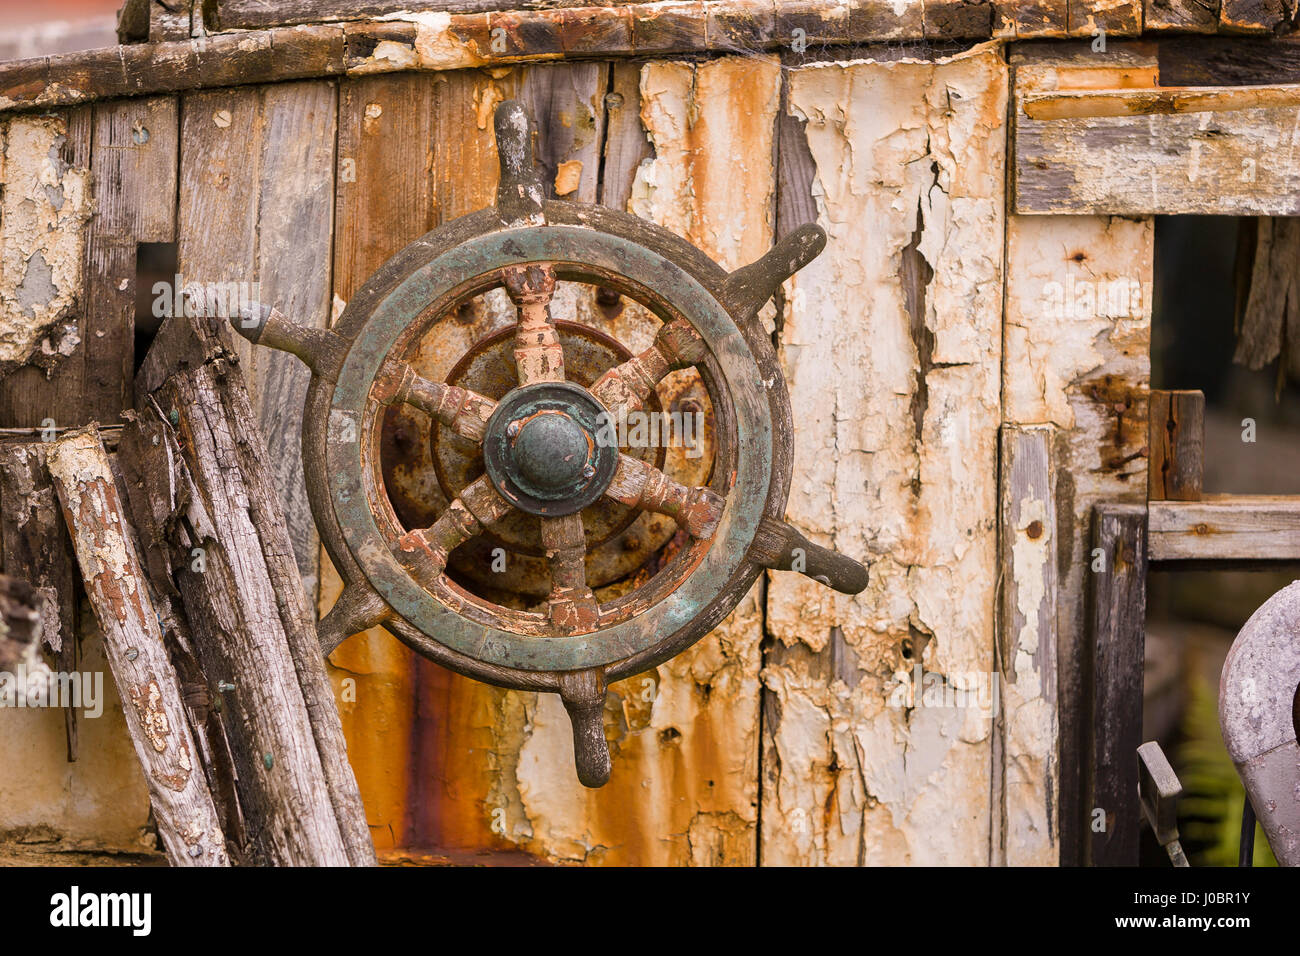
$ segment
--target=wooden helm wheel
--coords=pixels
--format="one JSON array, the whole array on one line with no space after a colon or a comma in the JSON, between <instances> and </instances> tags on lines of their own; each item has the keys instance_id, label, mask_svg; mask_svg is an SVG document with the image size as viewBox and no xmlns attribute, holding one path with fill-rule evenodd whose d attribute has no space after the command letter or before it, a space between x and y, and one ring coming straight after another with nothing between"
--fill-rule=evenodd
<instances>
[{"instance_id":1,"label":"wooden helm wheel","mask_svg":"<svg viewBox=\"0 0 1300 956\"><path fill-rule=\"evenodd\" d=\"M647 670L688 647L723 621L764 568L796 569L848 594L866 587L867 571L858 563L807 541L783 520L792 467L790 404L773 347L755 316L781 283L822 251L826 237L818 226L801 227L753 265L728 273L682 238L625 212L546 199L532 160L531 124L519 103L500 103L494 121L502 169L495 206L445 224L405 247L368 280L329 331L298 326L274 310L257 306L232 321L249 341L299 355L312 370L302 432L304 467L312 510L324 544L346 587L319 629L326 655L350 635L379 624L422 655L464 675L505 687L559 693L572 719L578 777L587 786L601 786L611 770L602 721L606 683ZM404 528L385 491L378 444L384 409L405 402L483 448L485 473L470 482L428 528ZM513 349L519 384L498 401L458 386L428 381L404 357L436 320L493 288L504 288L517 312ZM650 463L621 452L602 427L644 408L658 382L673 369L695 366L708 393L714 417L715 459L708 484L687 488ZM564 351L549 308L558 281L594 283L640 302L662 322L651 347L603 373L588 389L566 380ZM585 579L582 510L603 499L672 517L690 539L650 580L612 601L600 603ZM457 584L446 572L451 551L516 511L537 517L550 576L550 594L540 611L501 606Z\"/></svg>"}]
</instances>

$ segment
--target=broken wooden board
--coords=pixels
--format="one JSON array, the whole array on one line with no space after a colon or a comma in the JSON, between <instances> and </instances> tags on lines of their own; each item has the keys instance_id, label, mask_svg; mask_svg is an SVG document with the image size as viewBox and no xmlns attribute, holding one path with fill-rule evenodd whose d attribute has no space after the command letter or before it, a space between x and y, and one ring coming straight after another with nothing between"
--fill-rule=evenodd
<instances>
[{"instance_id":1,"label":"broken wooden board","mask_svg":"<svg viewBox=\"0 0 1300 956\"><path fill-rule=\"evenodd\" d=\"M1239 495L1207 495L1198 501L1152 501L1149 505L1149 546L1151 561L1293 561L1300 560L1300 497Z\"/></svg>"},{"instance_id":2,"label":"broken wooden board","mask_svg":"<svg viewBox=\"0 0 1300 956\"><path fill-rule=\"evenodd\" d=\"M1165 214L1280 216L1300 214L1300 166L1293 161L1300 113L1300 86L1208 87L1179 90L1016 90L1015 211L1022 214L1103 214L1131 216Z\"/></svg>"},{"instance_id":3,"label":"broken wooden board","mask_svg":"<svg viewBox=\"0 0 1300 956\"><path fill-rule=\"evenodd\" d=\"M1056 475L1053 463L1057 428L1051 425L1004 425L1001 433L999 563L1002 582L998 673L1002 675L998 766L1001 813L995 812L994 864L1014 866L1052 866L1058 864L1059 763L1057 709L1057 520Z\"/></svg>"},{"instance_id":4,"label":"broken wooden board","mask_svg":"<svg viewBox=\"0 0 1300 956\"><path fill-rule=\"evenodd\" d=\"M183 101L178 264L181 285L195 284L217 292L227 313L254 303L269 305L303 326L326 328L331 310L330 276L334 202L336 86L328 82L307 82L188 95ZM262 432L273 454L270 459L307 599L314 605L318 588L319 546L303 476L300 435L303 406L311 373L295 356L268 349L255 349L239 337L235 342Z\"/></svg>"},{"instance_id":5,"label":"broken wooden board","mask_svg":"<svg viewBox=\"0 0 1300 956\"><path fill-rule=\"evenodd\" d=\"M163 488L188 488L188 493L133 509L135 514L158 516L146 530L150 546L167 550L204 676L228 684L222 707L223 721L238 774L239 797L250 835L249 855L255 862L367 866L375 861L353 773L349 766L337 709L325 672L310 606L305 602L265 449L223 320L175 317L164 321L137 378L137 405L152 427L160 424L168 441L141 447L145 455L129 469L137 475L149 468L171 468L173 477ZM151 490L130 485L131 495Z\"/></svg>"},{"instance_id":6,"label":"broken wooden board","mask_svg":"<svg viewBox=\"0 0 1300 956\"><path fill-rule=\"evenodd\" d=\"M764 662L761 860L774 864L987 863L990 847L996 581L997 433L1000 418L1001 298L1006 66L995 53L981 52L948 60L816 64L789 71L788 111L802 120L815 174L808 180L820 223L830 235L825 253L786 284L780 352L794 410L795 474L787 516L810 538L870 564L870 585L856 598L841 597L802 577L772 573L767 596L767 630L777 643Z\"/></svg>"},{"instance_id":7,"label":"broken wooden board","mask_svg":"<svg viewBox=\"0 0 1300 956\"><path fill-rule=\"evenodd\" d=\"M1152 390L1150 394L1149 421L1148 500L1197 500L1202 496L1204 464L1204 420L1205 398L1203 392L1190 390Z\"/></svg>"},{"instance_id":8,"label":"broken wooden board","mask_svg":"<svg viewBox=\"0 0 1300 956\"><path fill-rule=\"evenodd\" d=\"M69 433L54 443L47 460L92 607L99 624L113 677L123 698L130 701L125 720L148 783L154 820L171 866L229 866L225 838L183 707L181 684L165 647L160 619L150 598L134 540L106 452L95 429Z\"/></svg>"}]
</instances>

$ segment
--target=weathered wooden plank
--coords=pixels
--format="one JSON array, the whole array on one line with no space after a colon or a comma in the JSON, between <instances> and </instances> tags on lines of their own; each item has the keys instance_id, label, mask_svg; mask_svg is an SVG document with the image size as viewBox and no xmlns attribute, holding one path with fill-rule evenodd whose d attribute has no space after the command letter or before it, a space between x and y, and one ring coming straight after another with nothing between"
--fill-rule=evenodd
<instances>
[{"instance_id":1,"label":"weathered wooden plank","mask_svg":"<svg viewBox=\"0 0 1300 956\"><path fill-rule=\"evenodd\" d=\"M78 387L85 348L84 324L86 239L92 212L90 161L91 108L81 108L62 114L32 117L14 116L0 122L0 426L38 427L48 418L61 425L83 424L88 410Z\"/></svg>"},{"instance_id":2,"label":"weathered wooden plank","mask_svg":"<svg viewBox=\"0 0 1300 956\"><path fill-rule=\"evenodd\" d=\"M1065 35L1068 27L1068 5L1066 0L1023 0L1023 2L999 5L999 10L1014 22L1014 36L1021 39Z\"/></svg>"},{"instance_id":3,"label":"weathered wooden plank","mask_svg":"<svg viewBox=\"0 0 1300 956\"><path fill-rule=\"evenodd\" d=\"M1106 37L1135 36L1142 32L1142 0L1068 0L1068 32L1070 36Z\"/></svg>"},{"instance_id":4,"label":"weathered wooden plank","mask_svg":"<svg viewBox=\"0 0 1300 956\"><path fill-rule=\"evenodd\" d=\"M48 465L74 546L92 608L99 623L110 668L127 707L125 720L146 777L157 830L173 866L229 866L223 831L206 777L197 765L198 753L182 706L180 682L168 656L157 611L151 600L106 451L94 429L69 433L55 442L48 456Z\"/></svg>"},{"instance_id":5,"label":"weathered wooden plank","mask_svg":"<svg viewBox=\"0 0 1300 956\"><path fill-rule=\"evenodd\" d=\"M1300 560L1300 498L1283 496L1207 495L1198 501L1151 501L1149 521L1150 558L1154 561L1199 560Z\"/></svg>"},{"instance_id":6,"label":"weathered wooden plank","mask_svg":"<svg viewBox=\"0 0 1300 956\"><path fill-rule=\"evenodd\" d=\"M1300 44L1295 37L1284 36L1275 38L1189 37L1163 37L1158 46L1159 71L1162 84L1178 87L1282 84L1300 82Z\"/></svg>"},{"instance_id":7,"label":"weathered wooden plank","mask_svg":"<svg viewBox=\"0 0 1300 956\"><path fill-rule=\"evenodd\" d=\"M1277 374L1280 382L1300 377L1300 278L1295 267L1300 254L1300 220L1286 217L1261 217L1243 223L1237 268L1247 270L1249 286L1238 320L1238 339L1233 361L1256 371L1261 370L1280 358Z\"/></svg>"},{"instance_id":8,"label":"weathered wooden plank","mask_svg":"<svg viewBox=\"0 0 1300 956\"><path fill-rule=\"evenodd\" d=\"M1089 532L1093 505L1100 501L1144 501L1147 487L1147 409L1154 232L1152 221L1089 216L1053 217L1011 216L1007 226L1003 382L1004 422L1024 424L1051 423L1059 428L1055 450L1058 557L1057 652L1060 740L1060 835L1062 864L1080 864L1087 831L1082 793L1089 701L1085 670L1088 657L1084 589L1090 573ZM1052 51L1047 44L1012 56L1017 86L1030 90L1057 89L1068 83L1118 87L1128 78L1138 82L1154 60L1151 51L1114 44L1103 55L1087 49Z\"/></svg>"},{"instance_id":9,"label":"weathered wooden plank","mask_svg":"<svg viewBox=\"0 0 1300 956\"><path fill-rule=\"evenodd\" d=\"M223 722L238 772L239 799L249 830L248 856L260 861L365 865L375 860L318 643L313 617L305 601L265 450L222 320L168 318L158 334L137 378L137 404L151 425L163 424L167 442L144 446L145 457L131 470L170 469L177 492L174 515L151 505L135 509L137 515L162 515L165 525L149 529L150 539L169 542L173 574L192 628L194 645L206 678L229 684L222 706Z\"/></svg>"},{"instance_id":10,"label":"weathered wooden plank","mask_svg":"<svg viewBox=\"0 0 1300 956\"><path fill-rule=\"evenodd\" d=\"M995 656L996 551L1001 289L1006 66L996 54L982 52L950 59L815 65L789 71L788 111L805 122L806 145L816 169L818 221L830 235L825 252L785 285L780 353L794 408L794 480L787 516L810 538L872 562L868 590L850 600L796 575L773 574L768 586L767 629L775 645L764 660L761 860L777 864L904 862L987 863L990 850L993 718L989 697ZM841 120L845 103L870 121L845 125Z\"/></svg>"},{"instance_id":11,"label":"weathered wooden plank","mask_svg":"<svg viewBox=\"0 0 1300 956\"><path fill-rule=\"evenodd\" d=\"M1193 501L1201 498L1204 466L1204 394L1199 391L1180 391L1152 390L1150 394L1149 429L1148 499Z\"/></svg>"},{"instance_id":12,"label":"weathered wooden plank","mask_svg":"<svg viewBox=\"0 0 1300 956\"><path fill-rule=\"evenodd\" d=\"M1001 464L999 565L1002 577L999 653L1001 683L1001 837L995 844L995 862L1004 865L1054 866L1058 861L1058 750L1056 645L1057 641L1057 505L1053 459L1057 428L1051 425L1005 425L1001 433Z\"/></svg>"},{"instance_id":13,"label":"weathered wooden plank","mask_svg":"<svg viewBox=\"0 0 1300 956\"><path fill-rule=\"evenodd\" d=\"M256 301L272 306L301 325L324 328L331 312L330 272L333 217L336 87L330 82L306 82L243 90L195 94L186 97L181 152L187 158L180 186L178 263L184 281L222 290L229 310ZM294 356L267 349L254 350L240 338L237 346L263 435L275 453L271 463L298 564L310 603L315 603L319 574L319 546L304 483L299 435L309 372Z\"/></svg>"},{"instance_id":14,"label":"weathered wooden plank","mask_svg":"<svg viewBox=\"0 0 1300 956\"><path fill-rule=\"evenodd\" d=\"M1297 110L1297 94L1294 87L1273 88L1039 93L1024 95L1016 121L1015 208L1020 213L1142 215L1155 214L1296 215L1300 210L1300 167L1290 161ZM1068 118L1033 118L1034 113Z\"/></svg>"},{"instance_id":15,"label":"weathered wooden plank","mask_svg":"<svg viewBox=\"0 0 1300 956\"><path fill-rule=\"evenodd\" d=\"M1142 815L1138 790L1138 747L1142 741L1142 719L1147 559L1146 508L1135 504L1100 504L1095 508L1089 584L1091 707L1090 735L1091 741L1084 812L1089 834L1087 863L1094 866L1137 866Z\"/></svg>"},{"instance_id":16,"label":"weathered wooden plank","mask_svg":"<svg viewBox=\"0 0 1300 956\"><path fill-rule=\"evenodd\" d=\"M1215 33L1218 28L1220 0L1143 0L1143 31L1148 32L1175 31L1181 33Z\"/></svg>"},{"instance_id":17,"label":"weathered wooden plank","mask_svg":"<svg viewBox=\"0 0 1300 956\"><path fill-rule=\"evenodd\" d=\"M205 10L205 25L212 30L253 30L304 23L321 23L381 17L399 13L434 14L465 14L589 6L587 0L287 0L269 4L263 0L218 0L207 5L210 13ZM629 4L633 0L613 0L604 7L613 7Z\"/></svg>"},{"instance_id":18,"label":"weathered wooden plank","mask_svg":"<svg viewBox=\"0 0 1300 956\"><path fill-rule=\"evenodd\" d=\"M1243 33L1270 34L1280 25L1287 21L1288 13L1284 0L1222 0L1219 17L1220 29L1229 33Z\"/></svg>"}]
</instances>

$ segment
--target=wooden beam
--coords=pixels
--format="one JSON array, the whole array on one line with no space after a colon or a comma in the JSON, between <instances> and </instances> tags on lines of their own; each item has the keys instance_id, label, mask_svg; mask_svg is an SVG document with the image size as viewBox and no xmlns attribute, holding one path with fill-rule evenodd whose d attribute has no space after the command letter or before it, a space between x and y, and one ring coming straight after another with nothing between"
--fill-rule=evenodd
<instances>
[{"instance_id":1,"label":"wooden beam","mask_svg":"<svg viewBox=\"0 0 1300 956\"><path fill-rule=\"evenodd\" d=\"M1048 91L1023 93L1016 114L1014 173L1016 211L1023 214L1101 214L1131 216L1162 214L1288 216L1300 214L1300 166L1290 161L1290 145L1300 98L1300 87L1289 86L1168 90Z\"/></svg>"},{"instance_id":2,"label":"wooden beam","mask_svg":"<svg viewBox=\"0 0 1300 956\"><path fill-rule=\"evenodd\" d=\"M54 443L47 462L73 542L90 603L100 627L108 662L122 699L126 723L148 784L154 820L172 866L229 866L225 837L183 706L180 682L165 647L160 619L153 604L106 450L94 428L69 433Z\"/></svg>"},{"instance_id":3,"label":"wooden beam","mask_svg":"<svg viewBox=\"0 0 1300 956\"><path fill-rule=\"evenodd\" d=\"M1141 816L1138 788L1138 747L1142 742L1142 710L1147 562L1146 511L1142 505L1100 504L1094 510L1089 603L1090 671L1092 693L1090 757L1082 823L1086 846L1086 863L1095 866L1137 866Z\"/></svg>"},{"instance_id":4,"label":"wooden beam","mask_svg":"<svg viewBox=\"0 0 1300 956\"><path fill-rule=\"evenodd\" d=\"M1300 496L1208 495L1197 501L1152 501L1149 506L1150 556L1151 561L1224 560L1261 561L1300 561Z\"/></svg>"},{"instance_id":5,"label":"wooden beam","mask_svg":"<svg viewBox=\"0 0 1300 956\"><path fill-rule=\"evenodd\" d=\"M998 653L1002 687L999 719L1001 765L995 769L1002 792L1001 823L993 863L1014 866L1052 866L1058 864L1058 782L1059 768L1057 730L1057 515L1053 448L1058 430L1053 425L1003 425L1000 443L1001 460L999 498L999 566L1002 576Z\"/></svg>"},{"instance_id":6,"label":"wooden beam","mask_svg":"<svg viewBox=\"0 0 1300 956\"><path fill-rule=\"evenodd\" d=\"M1201 391L1170 391L1153 389L1150 394L1148 425L1149 431L1148 500L1196 501L1201 498L1203 481L1204 418L1205 398Z\"/></svg>"}]
</instances>

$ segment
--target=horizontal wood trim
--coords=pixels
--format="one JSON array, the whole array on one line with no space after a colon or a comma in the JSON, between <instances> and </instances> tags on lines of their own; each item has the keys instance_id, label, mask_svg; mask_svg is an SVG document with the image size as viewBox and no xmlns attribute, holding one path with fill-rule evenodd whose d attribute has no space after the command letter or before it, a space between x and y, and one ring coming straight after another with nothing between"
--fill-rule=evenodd
<instances>
[{"instance_id":1,"label":"horizontal wood trim","mask_svg":"<svg viewBox=\"0 0 1300 956\"><path fill-rule=\"evenodd\" d=\"M1300 85L1268 86L1087 90L1056 91L1024 95L1022 102L1023 113L1032 120L1056 120L1073 118L1106 117L1233 111L1257 108L1300 107Z\"/></svg>"},{"instance_id":2,"label":"horizontal wood trim","mask_svg":"<svg viewBox=\"0 0 1300 956\"><path fill-rule=\"evenodd\" d=\"M1014 211L1021 214L1142 216L1185 214L1259 216L1300 216L1300 167L1293 162L1291 144L1300 103L1300 85L1279 86L1086 90L1021 93L1015 114Z\"/></svg>"},{"instance_id":3,"label":"horizontal wood trim","mask_svg":"<svg viewBox=\"0 0 1300 956\"><path fill-rule=\"evenodd\" d=\"M717 0L575 6L568 0L434 0L401 4L388 0L267 3L256 0L205 4L209 36L101 49L0 63L0 112L56 107L100 99L338 75L444 70L541 60L628 57L666 54L783 52L794 63L822 58L827 47L921 39L956 41L1087 36L1102 28L1109 39L1142 34L1141 16L1136 4L1080 0L1066 12L1066 0L994 3L975 0L910 0L900 8L891 0Z\"/></svg>"},{"instance_id":4,"label":"horizontal wood trim","mask_svg":"<svg viewBox=\"0 0 1300 956\"><path fill-rule=\"evenodd\" d=\"M1151 501L1148 508L1149 557L1153 561L1300 561L1300 496L1209 495L1199 501Z\"/></svg>"}]
</instances>

